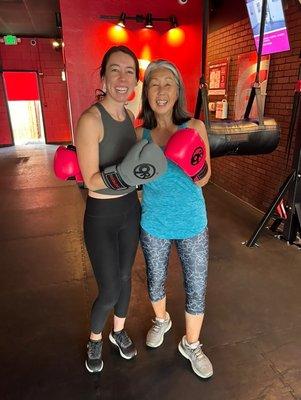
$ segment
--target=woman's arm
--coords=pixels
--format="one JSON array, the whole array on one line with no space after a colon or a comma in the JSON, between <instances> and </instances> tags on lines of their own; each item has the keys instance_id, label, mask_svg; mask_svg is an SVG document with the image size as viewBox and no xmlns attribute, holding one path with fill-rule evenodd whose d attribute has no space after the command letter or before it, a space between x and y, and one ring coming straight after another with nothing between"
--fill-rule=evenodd
<instances>
[{"instance_id":1,"label":"woman's arm","mask_svg":"<svg viewBox=\"0 0 301 400\"><path fill-rule=\"evenodd\" d=\"M197 185L202 187L203 186L207 184L210 178L211 174L210 150L207 132L204 124L202 121L198 120L192 118L188 123L188 127L196 129L199 133L205 144L206 150L206 161L208 166L208 170L205 176L200 180L196 182Z\"/></svg>"},{"instance_id":2,"label":"woman's arm","mask_svg":"<svg viewBox=\"0 0 301 400\"><path fill-rule=\"evenodd\" d=\"M89 189L93 191L105 188L107 188L102 179L99 170L99 143L103 137L103 128L100 120L100 116L96 115L91 109L82 114L78 122L75 138L75 143L77 150L77 155L81 172L86 186Z\"/></svg>"}]
</instances>

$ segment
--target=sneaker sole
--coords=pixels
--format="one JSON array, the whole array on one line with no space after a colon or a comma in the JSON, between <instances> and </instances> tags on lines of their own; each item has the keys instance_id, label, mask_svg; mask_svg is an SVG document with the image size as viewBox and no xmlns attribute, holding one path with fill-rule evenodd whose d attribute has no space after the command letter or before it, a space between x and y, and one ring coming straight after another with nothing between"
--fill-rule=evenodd
<instances>
[{"instance_id":1,"label":"sneaker sole","mask_svg":"<svg viewBox=\"0 0 301 400\"><path fill-rule=\"evenodd\" d=\"M181 343L179 343L178 348L179 352L187 359L190 361L191 365L192 368L195 374L200 377L204 379L210 378L213 374L213 372L208 375L202 375L199 371L195 369L190 358L185 352L185 351L182 347Z\"/></svg>"},{"instance_id":2,"label":"sneaker sole","mask_svg":"<svg viewBox=\"0 0 301 400\"><path fill-rule=\"evenodd\" d=\"M88 361L85 361L85 365L87 370L91 373L98 373L102 371L104 364L102 361L101 367L100 369L95 371L96 370L91 370L88 365L87 362Z\"/></svg>"},{"instance_id":3,"label":"sneaker sole","mask_svg":"<svg viewBox=\"0 0 301 400\"><path fill-rule=\"evenodd\" d=\"M162 336L162 338L158 344L155 344L155 345L149 342L146 342L146 344L147 346L152 348L156 348L162 345L163 341L164 341L164 337L165 333L166 333L171 329L172 325L172 321L170 319L170 322L166 328Z\"/></svg>"},{"instance_id":4,"label":"sneaker sole","mask_svg":"<svg viewBox=\"0 0 301 400\"><path fill-rule=\"evenodd\" d=\"M122 351L121 349L111 334L110 332L109 337L109 339L113 345L114 344L117 347L122 358L123 357L125 359L129 360L136 356L137 354L137 349L134 355L130 357L125 355Z\"/></svg>"}]
</instances>

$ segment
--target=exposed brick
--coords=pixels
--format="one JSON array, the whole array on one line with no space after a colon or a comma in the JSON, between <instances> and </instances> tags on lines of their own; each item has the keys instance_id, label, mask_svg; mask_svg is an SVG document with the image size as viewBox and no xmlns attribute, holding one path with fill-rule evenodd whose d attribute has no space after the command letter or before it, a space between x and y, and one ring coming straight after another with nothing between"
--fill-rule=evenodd
<instances>
[{"instance_id":1,"label":"exposed brick","mask_svg":"<svg viewBox=\"0 0 301 400\"><path fill-rule=\"evenodd\" d=\"M286 164L287 156L286 152L287 138L290 122L295 83L297 79L300 61L299 56L301 44L301 26L300 9L294 1L290 0L285 11L288 28L291 50L281 53L271 55L269 77L265 109L265 115L276 119L281 128L281 138L277 149L271 154L248 157L224 157L212 160L212 181L263 211L268 207L288 174L292 161L292 154L295 141L293 139L291 152L287 169ZM238 55L255 50L255 46L248 18L209 34L207 62L212 62L225 57L230 57L230 64L228 82L229 86L227 95L229 111L228 118L233 118L234 112L234 98L238 75ZM223 97L215 96L213 101L219 100Z\"/></svg>"}]
</instances>

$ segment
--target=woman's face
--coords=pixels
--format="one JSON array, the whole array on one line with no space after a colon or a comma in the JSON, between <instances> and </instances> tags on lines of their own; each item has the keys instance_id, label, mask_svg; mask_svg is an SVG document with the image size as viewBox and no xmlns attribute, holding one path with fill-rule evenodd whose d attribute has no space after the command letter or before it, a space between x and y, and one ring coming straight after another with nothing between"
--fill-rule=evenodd
<instances>
[{"instance_id":1,"label":"woman's face","mask_svg":"<svg viewBox=\"0 0 301 400\"><path fill-rule=\"evenodd\" d=\"M126 53L120 52L116 52L109 57L105 72L105 76L103 77L104 89L107 94L112 97L115 101L120 102L126 102L129 96L133 91L137 83L136 78L135 63L132 57Z\"/></svg>"},{"instance_id":2,"label":"woman's face","mask_svg":"<svg viewBox=\"0 0 301 400\"><path fill-rule=\"evenodd\" d=\"M174 105L178 98L178 86L176 82L175 78L173 74L169 69L164 68L160 68L152 72L148 87L148 100L151 108L155 114L162 114L170 113L173 109Z\"/></svg>"}]
</instances>

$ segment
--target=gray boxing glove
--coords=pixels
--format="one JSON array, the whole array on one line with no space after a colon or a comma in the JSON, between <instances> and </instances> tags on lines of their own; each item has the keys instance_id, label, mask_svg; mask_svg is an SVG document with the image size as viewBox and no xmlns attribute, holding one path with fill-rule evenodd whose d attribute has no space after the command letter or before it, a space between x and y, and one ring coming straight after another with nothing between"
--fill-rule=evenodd
<instances>
[{"instance_id":1,"label":"gray boxing glove","mask_svg":"<svg viewBox=\"0 0 301 400\"><path fill-rule=\"evenodd\" d=\"M101 173L102 178L107 187L116 191L151 182L160 176L166 171L167 165L167 161L163 152L159 146L154 143L149 143L145 138L132 147L124 158L119 164L106 167Z\"/></svg>"}]
</instances>

